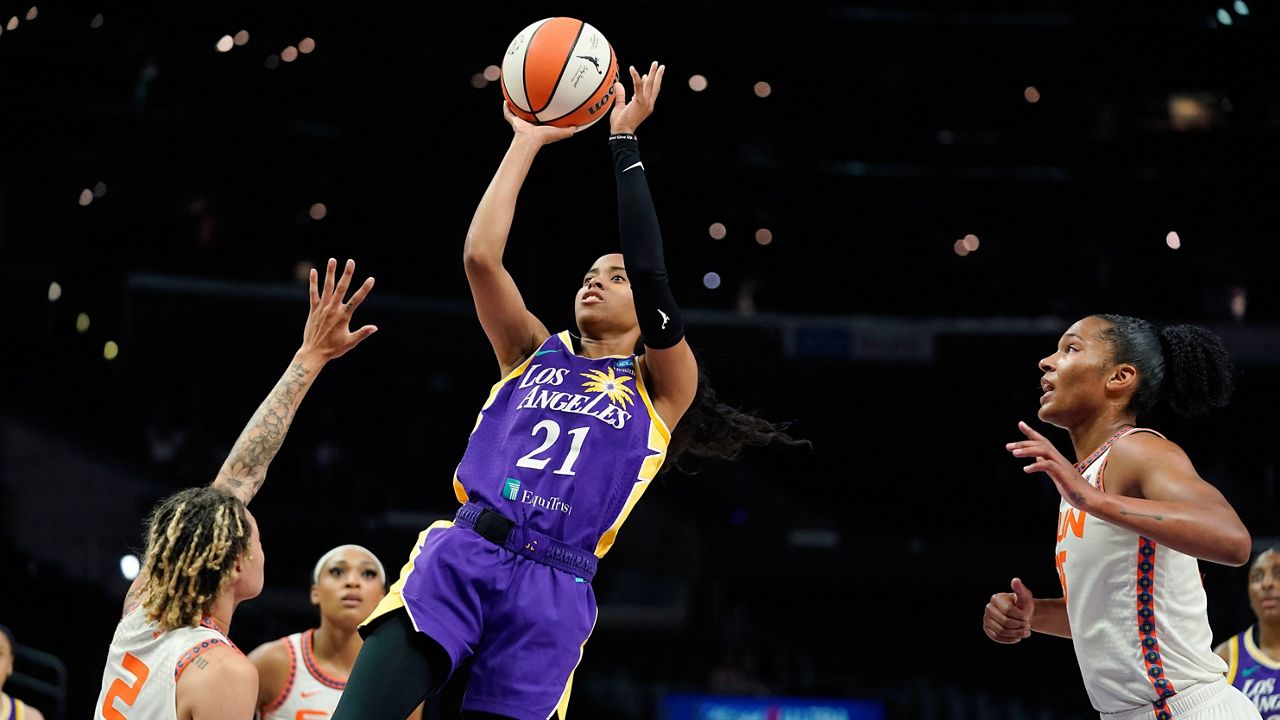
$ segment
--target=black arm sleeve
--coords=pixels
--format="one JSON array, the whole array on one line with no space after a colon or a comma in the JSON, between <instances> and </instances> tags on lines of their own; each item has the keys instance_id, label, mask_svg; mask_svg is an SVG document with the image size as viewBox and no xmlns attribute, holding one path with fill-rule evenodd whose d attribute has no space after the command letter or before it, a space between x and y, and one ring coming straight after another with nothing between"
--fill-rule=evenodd
<instances>
[{"instance_id":1,"label":"black arm sleeve","mask_svg":"<svg viewBox=\"0 0 1280 720\"><path fill-rule=\"evenodd\" d=\"M663 256L662 241L656 213L635 137L631 135L614 135L609 140L613 154L618 196L620 242L644 344L651 349L664 349L676 345L684 336L682 317L669 287Z\"/></svg>"}]
</instances>

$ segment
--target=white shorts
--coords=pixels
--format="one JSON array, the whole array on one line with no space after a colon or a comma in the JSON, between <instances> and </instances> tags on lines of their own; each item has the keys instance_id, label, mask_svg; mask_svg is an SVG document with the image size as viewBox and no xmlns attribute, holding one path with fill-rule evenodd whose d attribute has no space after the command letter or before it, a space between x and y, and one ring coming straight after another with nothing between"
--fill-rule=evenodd
<instances>
[{"instance_id":1,"label":"white shorts","mask_svg":"<svg viewBox=\"0 0 1280 720\"><path fill-rule=\"evenodd\" d=\"M1261 716L1255 705L1241 692L1223 678L1218 681L1196 685L1168 700L1164 709L1171 720L1261 720ZM1116 713L1100 713L1101 720L1158 720L1161 711L1148 706Z\"/></svg>"}]
</instances>

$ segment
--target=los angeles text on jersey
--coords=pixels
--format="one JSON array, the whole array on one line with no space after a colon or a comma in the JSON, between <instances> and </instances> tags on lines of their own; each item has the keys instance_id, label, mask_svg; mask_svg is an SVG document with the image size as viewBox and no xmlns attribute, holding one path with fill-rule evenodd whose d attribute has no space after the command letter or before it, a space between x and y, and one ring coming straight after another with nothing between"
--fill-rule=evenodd
<instances>
[{"instance_id":1,"label":"los angeles text on jersey","mask_svg":"<svg viewBox=\"0 0 1280 720\"><path fill-rule=\"evenodd\" d=\"M567 368L544 368L534 363L522 376L518 389L530 388L528 392L516 405L516 409L548 409L556 411L591 416L617 429L622 429L633 415L609 400L609 394L602 392L587 395L546 388L561 385L571 370Z\"/></svg>"}]
</instances>

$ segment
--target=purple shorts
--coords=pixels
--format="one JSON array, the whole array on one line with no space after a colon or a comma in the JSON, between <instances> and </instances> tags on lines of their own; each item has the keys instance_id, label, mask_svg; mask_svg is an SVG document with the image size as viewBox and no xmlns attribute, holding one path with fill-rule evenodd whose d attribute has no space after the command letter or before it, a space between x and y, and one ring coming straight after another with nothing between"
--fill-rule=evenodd
<instances>
[{"instance_id":1,"label":"purple shorts","mask_svg":"<svg viewBox=\"0 0 1280 720\"><path fill-rule=\"evenodd\" d=\"M498 546L466 527L449 526L429 530L400 591L415 628L441 644L449 654L454 672L467 657L473 657L462 709L508 716L520 720L545 720L567 702L570 680L595 623L598 610L591 585L566 572L540 563Z\"/></svg>"}]
</instances>

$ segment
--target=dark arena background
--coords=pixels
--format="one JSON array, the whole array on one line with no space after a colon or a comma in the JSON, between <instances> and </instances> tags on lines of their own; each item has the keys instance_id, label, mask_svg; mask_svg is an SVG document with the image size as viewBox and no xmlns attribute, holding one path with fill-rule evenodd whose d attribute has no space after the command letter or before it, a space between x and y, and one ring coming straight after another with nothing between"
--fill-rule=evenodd
<instances>
[{"instance_id":1,"label":"dark arena background","mask_svg":"<svg viewBox=\"0 0 1280 720\"><path fill-rule=\"evenodd\" d=\"M1068 720L1093 716L1070 641L1038 635L1016 646L995 645L982 632L983 605L1017 575L1040 596L1058 596L1053 550L1059 496L1045 475L1027 477L1003 448L1027 419L1073 456L1066 434L1036 421L1041 359L1076 318L1099 311L1205 325L1222 335L1238 370L1234 403L1203 420L1154 419L1234 505L1260 548L1279 537L1274 400L1280 392L1280 212L1274 175L1280 164L1280 29L1274 7L1249 0L1100 3L983 1L376 4L31 1L0 3L0 277L4 300L0 363L0 618L19 642L15 675L4 687L56 720L89 716L126 586L127 555L141 553L143 516L161 496L212 480L240 430L290 359L307 313L305 268L351 257L378 285L356 318L381 331L328 369L306 400L254 506L268 560L265 592L238 608L230 637L245 651L318 621L307 598L312 564L330 546L355 541L376 550L394 578L422 527L455 512L451 476L498 369L475 315L460 257L470 217L509 142L495 69L514 34L542 16L587 19L611 40L623 67L661 60L668 70L656 111L638 134L689 339L723 400L784 422L814 447L753 449L738 463L707 462L659 476L627 523L595 581L601 614L574 681L574 719L835 718ZM522 192L505 260L530 306L554 331L571 323L573 293L596 256L617 250L617 211L605 121L542 151ZM1201 562L1215 644L1251 623L1244 569ZM457 718L465 677L427 704L427 718Z\"/></svg>"}]
</instances>

